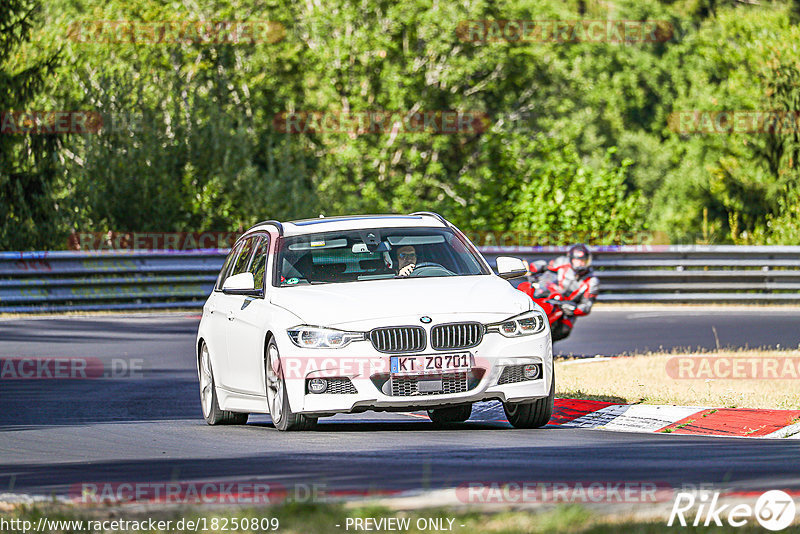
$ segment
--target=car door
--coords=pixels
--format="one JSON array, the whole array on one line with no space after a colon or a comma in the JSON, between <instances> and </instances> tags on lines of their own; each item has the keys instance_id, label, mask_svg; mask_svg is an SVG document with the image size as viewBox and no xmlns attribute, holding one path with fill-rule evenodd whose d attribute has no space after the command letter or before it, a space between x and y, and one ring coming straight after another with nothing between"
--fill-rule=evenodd
<instances>
[{"instance_id":1,"label":"car door","mask_svg":"<svg viewBox=\"0 0 800 534\"><path fill-rule=\"evenodd\" d=\"M241 295L226 294L222 290L225 280L231 276L247 271L253 256L258 237L250 237L240 242L235 249L236 253L231 262L227 271L223 273L224 277L218 282L220 290L215 292L213 315L214 335L218 340L217 345L217 357L214 361L218 364L214 369L214 376L220 386L231 391L243 391L241 385L237 382L236 373L232 371L228 340L230 324L233 320L234 310L241 306L241 301L245 298Z\"/></svg>"},{"instance_id":2,"label":"car door","mask_svg":"<svg viewBox=\"0 0 800 534\"><path fill-rule=\"evenodd\" d=\"M227 365L227 310L225 306L229 306L229 301L221 290L223 284L229 275L242 249L243 241L233 246L221 270L212 292L204 308L206 313L205 318L209 326L209 334L205 340L212 358L212 364L218 386L223 384L222 376Z\"/></svg>"},{"instance_id":3,"label":"car door","mask_svg":"<svg viewBox=\"0 0 800 534\"><path fill-rule=\"evenodd\" d=\"M268 313L266 309L267 301L264 297L267 281L270 238L268 234L262 234L254 244L254 253L247 270L253 274L256 289L261 291L261 296L237 296L231 309L231 319L227 324L228 363L232 381L237 385L237 390L251 394L264 395L263 376L263 355L266 317Z\"/></svg>"}]
</instances>

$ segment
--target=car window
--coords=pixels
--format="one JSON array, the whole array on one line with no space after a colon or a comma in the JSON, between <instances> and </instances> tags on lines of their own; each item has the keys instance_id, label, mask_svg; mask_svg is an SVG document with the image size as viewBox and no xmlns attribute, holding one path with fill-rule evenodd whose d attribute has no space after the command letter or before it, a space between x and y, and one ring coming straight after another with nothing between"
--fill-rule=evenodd
<instances>
[{"instance_id":1,"label":"car window","mask_svg":"<svg viewBox=\"0 0 800 534\"><path fill-rule=\"evenodd\" d=\"M227 257L218 277L217 281L215 285L215 290L219 291L227 278L236 259L243 245L242 241L233 247Z\"/></svg>"},{"instance_id":2,"label":"car window","mask_svg":"<svg viewBox=\"0 0 800 534\"><path fill-rule=\"evenodd\" d=\"M262 236L256 248L256 252L249 270L254 276L255 288L257 290L264 290L265 273L266 269L269 244L269 236Z\"/></svg>"},{"instance_id":3,"label":"car window","mask_svg":"<svg viewBox=\"0 0 800 534\"><path fill-rule=\"evenodd\" d=\"M233 265L229 275L230 276L247 272L253 253L259 239L260 239L258 236L252 237L245 240Z\"/></svg>"}]
</instances>

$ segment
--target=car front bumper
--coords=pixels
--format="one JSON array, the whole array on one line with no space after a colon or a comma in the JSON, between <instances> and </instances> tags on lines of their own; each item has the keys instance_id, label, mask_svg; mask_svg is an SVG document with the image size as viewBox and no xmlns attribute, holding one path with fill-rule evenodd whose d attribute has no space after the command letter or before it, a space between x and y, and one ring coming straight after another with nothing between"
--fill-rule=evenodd
<instances>
[{"instance_id":1,"label":"car front bumper","mask_svg":"<svg viewBox=\"0 0 800 534\"><path fill-rule=\"evenodd\" d=\"M455 393L419 393L414 391L401 395L393 394L392 387L384 385L389 376L389 360L392 355L376 353L363 355L362 343L341 350L347 352L339 354L340 350L312 351L305 349L291 350L291 354L281 353L290 376L285 382L294 412L312 415L324 415L371 410L380 411L397 411L440 407L495 399L504 402L526 402L548 396L552 379L552 347L549 329L539 335L508 339L498 335L487 335L477 347L465 350L472 354L474 361L466 387ZM344 392L315 394L308 390L307 381L314 377L348 381L353 385ZM540 373L536 379L523 379L519 372L503 375L504 368L539 363ZM455 380L456 373L444 373L443 378ZM301 363L294 363L297 357Z\"/></svg>"}]
</instances>

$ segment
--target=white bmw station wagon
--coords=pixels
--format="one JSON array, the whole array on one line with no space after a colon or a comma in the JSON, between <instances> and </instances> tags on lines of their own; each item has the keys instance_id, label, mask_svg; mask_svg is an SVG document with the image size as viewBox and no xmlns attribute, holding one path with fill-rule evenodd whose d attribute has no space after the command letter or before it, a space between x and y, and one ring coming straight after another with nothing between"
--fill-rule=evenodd
<instances>
[{"instance_id":1,"label":"white bmw station wagon","mask_svg":"<svg viewBox=\"0 0 800 534\"><path fill-rule=\"evenodd\" d=\"M422 212L408 215L371 215L312 219L289 222L265 221L246 231L232 248L203 310L196 346L202 410L208 424L244 424L250 413L268 413L277 430L308 429L321 417L342 413L425 410L437 425L468 420L474 402L495 399L502 402L510 424L520 428L543 427L551 417L555 391L551 336L546 314L524 293L516 290L506 280L526 274L526 262L506 256L497 259L498 277L463 233L438 214Z\"/></svg>"}]
</instances>

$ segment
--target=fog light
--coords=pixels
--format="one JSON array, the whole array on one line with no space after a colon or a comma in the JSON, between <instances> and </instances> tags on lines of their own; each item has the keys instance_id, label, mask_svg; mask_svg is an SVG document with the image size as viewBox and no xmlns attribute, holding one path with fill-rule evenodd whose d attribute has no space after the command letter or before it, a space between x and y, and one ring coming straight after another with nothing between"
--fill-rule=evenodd
<instances>
[{"instance_id":1,"label":"fog light","mask_svg":"<svg viewBox=\"0 0 800 534\"><path fill-rule=\"evenodd\" d=\"M319 394L324 393L327 389L328 385L327 380L320 378L314 378L309 381L308 387L311 393Z\"/></svg>"},{"instance_id":2,"label":"fog light","mask_svg":"<svg viewBox=\"0 0 800 534\"><path fill-rule=\"evenodd\" d=\"M539 377L539 366L535 364L530 364L523 367L523 373L526 379L535 379Z\"/></svg>"}]
</instances>

